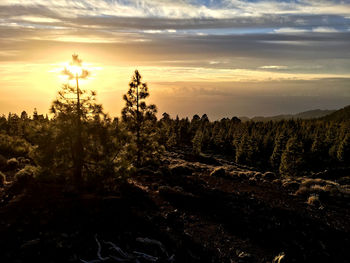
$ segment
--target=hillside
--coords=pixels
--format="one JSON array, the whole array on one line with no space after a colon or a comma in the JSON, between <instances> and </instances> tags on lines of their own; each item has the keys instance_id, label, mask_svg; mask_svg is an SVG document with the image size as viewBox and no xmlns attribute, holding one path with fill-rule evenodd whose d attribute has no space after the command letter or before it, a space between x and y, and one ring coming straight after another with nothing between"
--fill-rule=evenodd
<instances>
[{"instance_id":1,"label":"hillside","mask_svg":"<svg viewBox=\"0 0 350 263\"><path fill-rule=\"evenodd\" d=\"M115 192L107 194L87 193L77 193L62 185L45 183L28 185L26 191L19 195L10 195L11 182L0 193L0 230L1 262L169 262L262 262L348 262L347 250L350 244L349 235L350 230L349 219L350 214L349 195L346 186L319 179L278 178L272 173L260 173L251 168L238 165L218 156L203 156L199 160L186 153L167 152L163 156L161 169L142 168ZM317 202L311 202L305 187L321 190L322 186L327 189Z\"/></svg>"},{"instance_id":2,"label":"hillside","mask_svg":"<svg viewBox=\"0 0 350 263\"><path fill-rule=\"evenodd\" d=\"M337 121L350 120L350 105L349 105L328 115L321 118L322 120L331 121Z\"/></svg>"},{"instance_id":3,"label":"hillside","mask_svg":"<svg viewBox=\"0 0 350 263\"><path fill-rule=\"evenodd\" d=\"M251 118L245 117L241 117L239 118L243 121L247 121L251 120L257 122L278 121L282 120L295 119L307 119L320 118L336 112L336 110L323 110L318 109L314 110L311 110L294 114L284 114L273 116L263 117L265 116L256 116L250 119Z\"/></svg>"}]
</instances>

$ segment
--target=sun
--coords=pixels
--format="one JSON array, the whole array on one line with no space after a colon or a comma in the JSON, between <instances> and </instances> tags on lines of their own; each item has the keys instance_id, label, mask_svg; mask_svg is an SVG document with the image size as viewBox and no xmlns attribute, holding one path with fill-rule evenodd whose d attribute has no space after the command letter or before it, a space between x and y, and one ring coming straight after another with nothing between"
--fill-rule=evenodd
<instances>
[{"instance_id":1,"label":"sun","mask_svg":"<svg viewBox=\"0 0 350 263\"><path fill-rule=\"evenodd\" d=\"M67 70L70 72L75 76L81 76L83 71L82 67L77 65L69 65L71 64L67 65Z\"/></svg>"}]
</instances>

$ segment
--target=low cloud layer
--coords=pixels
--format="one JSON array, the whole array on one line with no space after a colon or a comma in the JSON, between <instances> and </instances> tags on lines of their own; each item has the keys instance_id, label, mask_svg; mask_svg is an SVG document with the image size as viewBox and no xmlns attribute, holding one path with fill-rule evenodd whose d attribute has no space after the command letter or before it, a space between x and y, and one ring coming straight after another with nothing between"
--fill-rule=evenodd
<instances>
[{"instance_id":1,"label":"low cloud layer","mask_svg":"<svg viewBox=\"0 0 350 263\"><path fill-rule=\"evenodd\" d=\"M50 64L69 59L68 55L76 51L90 62L110 70L110 77L105 74L105 78L114 78L112 66L145 68L145 77L158 86L166 80L169 86L175 83L181 89L180 79L186 80L186 86L199 85L207 90L224 90L228 83L245 82L261 82L260 86L265 88L269 86L267 81L273 81L276 93L268 104L266 113L293 111L303 108L301 101L310 101L310 96L317 98L318 103L310 103L310 108L327 106L341 107L349 101L350 94L344 91L349 84L350 52L348 46L350 42L350 5L344 1L258 1L224 0L217 1L203 0L183 0L175 1L159 0L141 1L137 0L123 1L82 0L78 1L24 0L2 0L0 4L0 85L10 87L21 85L35 86L33 78L21 79L19 68L10 65L39 63L41 69L45 63L50 71ZM332 97L317 93L313 88L315 79L340 79L340 82L330 82L337 89ZM278 103L278 97L282 102L287 94L283 88L292 80L303 81L300 85L289 85L291 92L287 95L295 98L287 103ZM259 107L267 103L259 103L258 93L249 93L257 113L262 112ZM242 104L231 111L239 111L241 115L255 115ZM209 110L216 113L221 106L230 109L229 102L217 100L217 107ZM102 90L111 90L118 82L104 80ZM3 99L2 105L12 105L10 99ZM185 105L190 98L175 101ZM192 113L190 105L182 108ZM4 95L5 88L1 88L0 95ZM118 109L108 109L114 114ZM298 91L299 86L303 87L303 92ZM6 88L6 95L12 93ZM3 71L7 67L13 71Z\"/></svg>"}]
</instances>

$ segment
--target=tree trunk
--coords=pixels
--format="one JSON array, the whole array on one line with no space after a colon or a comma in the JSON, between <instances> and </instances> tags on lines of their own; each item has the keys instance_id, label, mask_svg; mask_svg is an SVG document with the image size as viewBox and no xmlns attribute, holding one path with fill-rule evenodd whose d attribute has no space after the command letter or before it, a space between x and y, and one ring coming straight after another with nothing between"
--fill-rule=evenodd
<instances>
[{"instance_id":1,"label":"tree trunk","mask_svg":"<svg viewBox=\"0 0 350 263\"><path fill-rule=\"evenodd\" d=\"M137 85L137 143L136 141L137 145L137 167L140 167L141 157L141 153L140 136L140 122L139 105L139 99L138 82Z\"/></svg>"},{"instance_id":2,"label":"tree trunk","mask_svg":"<svg viewBox=\"0 0 350 263\"><path fill-rule=\"evenodd\" d=\"M76 76L77 96L77 135L76 139L75 152L74 175L74 180L77 187L81 184L82 178L83 157L82 133L81 113L80 96L78 80L78 76Z\"/></svg>"}]
</instances>

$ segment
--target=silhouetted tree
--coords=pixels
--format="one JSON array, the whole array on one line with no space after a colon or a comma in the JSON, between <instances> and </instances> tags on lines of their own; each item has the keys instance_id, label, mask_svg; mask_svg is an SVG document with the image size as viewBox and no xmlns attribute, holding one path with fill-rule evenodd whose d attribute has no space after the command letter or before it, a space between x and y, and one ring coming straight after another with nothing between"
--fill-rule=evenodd
<instances>
[{"instance_id":1,"label":"silhouetted tree","mask_svg":"<svg viewBox=\"0 0 350 263\"><path fill-rule=\"evenodd\" d=\"M128 129L132 132L135 137L136 143L136 166L138 167L154 158L154 156L159 152L159 148L156 137L157 136L156 129L156 117L157 109L154 104L148 105L146 104L145 100L149 95L148 87L146 83L142 82L142 78L138 70L136 70L129 85L129 90L123 97L126 104L122 111L122 118Z\"/></svg>"},{"instance_id":2,"label":"silhouetted tree","mask_svg":"<svg viewBox=\"0 0 350 263\"><path fill-rule=\"evenodd\" d=\"M350 162L350 134L348 133L344 138L340 144L337 152L337 156L338 158L341 162L349 164Z\"/></svg>"},{"instance_id":3,"label":"silhouetted tree","mask_svg":"<svg viewBox=\"0 0 350 263\"><path fill-rule=\"evenodd\" d=\"M21 120L25 120L28 119L28 115L26 111L22 111L21 115L20 119L21 117Z\"/></svg>"},{"instance_id":4,"label":"silhouetted tree","mask_svg":"<svg viewBox=\"0 0 350 263\"><path fill-rule=\"evenodd\" d=\"M280 166L281 160L282 155L286 145L288 139L286 135L283 133L276 137L275 140L274 148L272 154L270 158L270 163L273 169L278 170Z\"/></svg>"},{"instance_id":5,"label":"silhouetted tree","mask_svg":"<svg viewBox=\"0 0 350 263\"><path fill-rule=\"evenodd\" d=\"M198 129L192 141L192 148L193 152L195 155L199 155L202 151L203 134L203 131L199 129Z\"/></svg>"},{"instance_id":6,"label":"silhouetted tree","mask_svg":"<svg viewBox=\"0 0 350 263\"><path fill-rule=\"evenodd\" d=\"M303 157L304 149L303 144L301 140L296 137L291 137L288 141L285 149L281 157L280 172L281 174L286 175L295 176L299 175L302 170L304 163L304 155Z\"/></svg>"},{"instance_id":7,"label":"silhouetted tree","mask_svg":"<svg viewBox=\"0 0 350 263\"><path fill-rule=\"evenodd\" d=\"M42 131L46 136L44 141L39 142L39 147L38 158L40 165L44 167L50 166L50 169L69 170L73 167L74 173L74 181L77 186L81 183L82 179L83 168L85 160L85 151L87 147L89 136L86 123L103 115L102 109L102 105L96 103L96 93L93 91L86 91L79 88L79 79L86 78L88 74L87 70L80 69L82 61L78 57L78 55L73 55L70 65L72 68L65 68L63 72L70 79L74 79L76 83L75 87L68 84L64 84L58 94L57 99L53 102L50 110L54 117L50 124L52 124Z\"/></svg>"}]
</instances>

